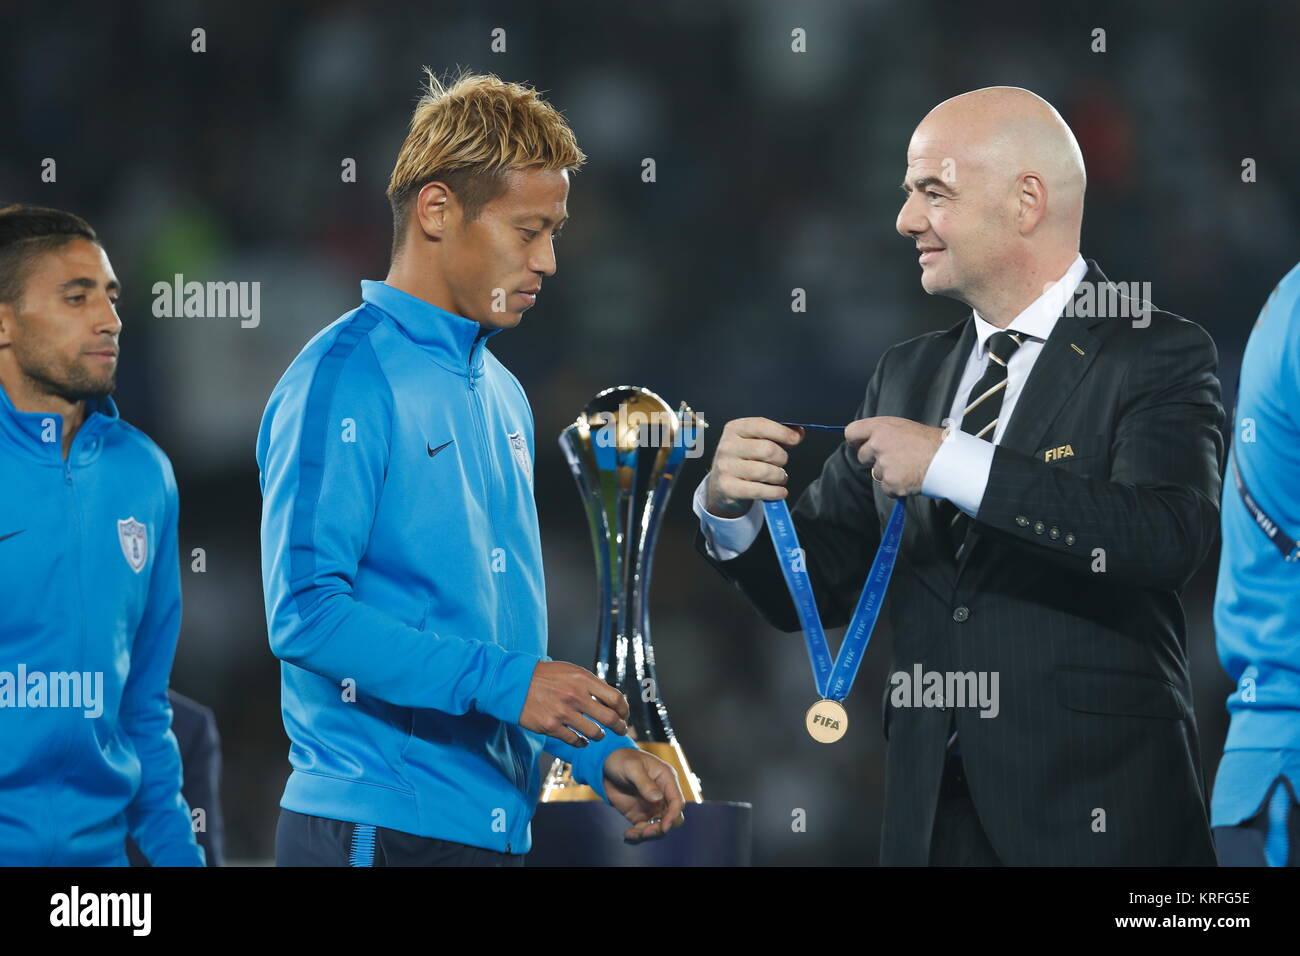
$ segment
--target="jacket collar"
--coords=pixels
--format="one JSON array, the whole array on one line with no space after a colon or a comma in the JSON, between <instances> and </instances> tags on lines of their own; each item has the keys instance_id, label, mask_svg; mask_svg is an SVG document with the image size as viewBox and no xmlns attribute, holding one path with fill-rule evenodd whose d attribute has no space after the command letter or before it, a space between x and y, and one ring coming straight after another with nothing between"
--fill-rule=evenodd
<instances>
[{"instance_id":1,"label":"jacket collar","mask_svg":"<svg viewBox=\"0 0 1300 956\"><path fill-rule=\"evenodd\" d=\"M1089 264L1077 253L1075 259L1062 277L1048 286L1040 297L1028 306L1007 325L1006 330L1019 332L1044 343L1049 338L1058 318L1079 287L1089 270ZM972 310L981 360L987 355L987 340L999 329Z\"/></svg>"},{"instance_id":2,"label":"jacket collar","mask_svg":"<svg viewBox=\"0 0 1300 956\"><path fill-rule=\"evenodd\" d=\"M361 280L362 300L391 317L409 338L430 353L433 359L448 369L461 375L479 377L482 373L484 344L489 337L503 330L496 328L487 329L477 322L450 312L381 281Z\"/></svg>"},{"instance_id":3,"label":"jacket collar","mask_svg":"<svg viewBox=\"0 0 1300 956\"><path fill-rule=\"evenodd\" d=\"M1059 318L1072 318L1085 328L1092 328L1108 317L1102 309L1085 307L1080 304L1088 293L1096 295L1099 288L1111 285L1095 260L1080 257L1085 267L1082 276L1074 281L1073 274L1078 267L1078 260L1049 292L1059 297L1060 307L1055 310L1047 338L1051 335ZM955 343L969 332L971 336L967 344L980 343L982 356L987 354L986 346L987 338L997 329L972 310L941 335ZM1020 321L1024 313L1008 327L1024 330L1034 337L1041 337L1041 314L1026 329ZM1062 289L1068 287L1073 282L1072 291L1067 295L1062 294ZM1069 315L1064 314L1066 302L1070 303ZM985 324L984 335L980 335L980 323ZM1040 298L1033 306L1038 306L1044 300Z\"/></svg>"},{"instance_id":4,"label":"jacket collar","mask_svg":"<svg viewBox=\"0 0 1300 956\"><path fill-rule=\"evenodd\" d=\"M26 455L55 465L63 462L62 447L64 421L61 415L49 412L24 412L16 409L4 388L0 385L0 437ZM121 421L117 407L111 396L86 401L86 417L73 440L73 446L69 454L69 463L86 464L99 454L102 431Z\"/></svg>"}]
</instances>

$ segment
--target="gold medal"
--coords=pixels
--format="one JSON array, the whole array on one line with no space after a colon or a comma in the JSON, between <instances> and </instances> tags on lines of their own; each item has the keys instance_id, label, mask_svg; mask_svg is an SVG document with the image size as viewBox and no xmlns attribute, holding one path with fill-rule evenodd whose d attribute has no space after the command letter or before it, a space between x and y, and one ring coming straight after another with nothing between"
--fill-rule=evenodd
<instances>
[{"instance_id":1,"label":"gold medal","mask_svg":"<svg viewBox=\"0 0 1300 956\"><path fill-rule=\"evenodd\" d=\"M805 721L807 731L814 740L823 743L834 743L841 739L847 731L848 723L847 712L840 703L827 699L820 699L807 710Z\"/></svg>"}]
</instances>

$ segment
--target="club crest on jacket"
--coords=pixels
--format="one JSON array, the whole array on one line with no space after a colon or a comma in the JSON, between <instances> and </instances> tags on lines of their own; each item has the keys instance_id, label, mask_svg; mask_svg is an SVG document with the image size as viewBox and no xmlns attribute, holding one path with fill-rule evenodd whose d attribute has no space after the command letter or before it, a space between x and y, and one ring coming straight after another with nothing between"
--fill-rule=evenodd
<instances>
[{"instance_id":1,"label":"club crest on jacket","mask_svg":"<svg viewBox=\"0 0 1300 956\"><path fill-rule=\"evenodd\" d=\"M526 441L521 432L512 432L507 435L513 457L531 486L532 482L532 469L530 456Z\"/></svg>"},{"instance_id":2,"label":"club crest on jacket","mask_svg":"<svg viewBox=\"0 0 1300 956\"><path fill-rule=\"evenodd\" d=\"M140 573L147 560L147 533L146 526L131 517L117 521L117 526L120 544L126 561L135 573Z\"/></svg>"}]
</instances>

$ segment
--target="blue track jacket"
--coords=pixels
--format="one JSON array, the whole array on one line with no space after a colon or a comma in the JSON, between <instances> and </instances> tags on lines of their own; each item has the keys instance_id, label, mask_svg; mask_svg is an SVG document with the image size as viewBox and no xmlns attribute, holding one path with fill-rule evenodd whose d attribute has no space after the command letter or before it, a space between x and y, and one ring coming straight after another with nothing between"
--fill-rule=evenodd
<instances>
[{"instance_id":1,"label":"blue track jacket","mask_svg":"<svg viewBox=\"0 0 1300 956\"><path fill-rule=\"evenodd\" d=\"M264 501L261 536L269 642L282 664L282 711L293 768L280 805L286 809L516 854L531 847L530 821L540 787L539 754L543 749L573 764L575 777L604 796L602 767L609 752L635 743L612 732L580 749L525 730L518 724L536 663L549 659L542 557L532 485L533 417L520 383L484 346L495 332L380 282L362 281L362 304L317 334L291 364L270 397L256 446Z\"/></svg>"},{"instance_id":2,"label":"blue track jacket","mask_svg":"<svg viewBox=\"0 0 1300 956\"><path fill-rule=\"evenodd\" d=\"M170 461L146 435L121 420L111 398L87 402L87 417L63 460L61 415L18 412L0 387L0 729L0 865L125 866L127 832L153 865L203 865L204 856L192 832L189 808L181 794L182 775L167 688L179 631L181 607L177 535L178 495Z\"/></svg>"},{"instance_id":3,"label":"blue track jacket","mask_svg":"<svg viewBox=\"0 0 1300 956\"><path fill-rule=\"evenodd\" d=\"M1225 478L1221 511L1222 544L1214 611L1217 649L1224 669L1237 686L1226 702L1231 719L1210 805L1212 826L1232 826L1252 818L1263 809L1276 778L1286 775L1294 792L1300 795L1300 564L1286 561L1252 516L1237 490L1233 468L1237 467L1250 494L1290 539L1300 538L1300 264L1274 289L1252 329L1243 356L1233 441Z\"/></svg>"}]
</instances>

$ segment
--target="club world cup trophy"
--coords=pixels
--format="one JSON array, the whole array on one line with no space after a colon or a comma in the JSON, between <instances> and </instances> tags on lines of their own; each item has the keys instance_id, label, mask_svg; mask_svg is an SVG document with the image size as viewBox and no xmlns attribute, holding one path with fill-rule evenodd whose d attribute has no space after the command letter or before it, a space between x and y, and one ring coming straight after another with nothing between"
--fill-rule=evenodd
<instances>
[{"instance_id":1,"label":"club world cup trophy","mask_svg":"<svg viewBox=\"0 0 1300 956\"><path fill-rule=\"evenodd\" d=\"M677 474L686 458L699 456L706 421L683 402L676 412L658 395L643 387L617 386L601 391L558 439L579 488L590 527L597 572L598 619L593 672L623 693L629 703L629 734L640 747L675 767L686 801L701 803L701 788L674 733L655 671L655 657L649 627L649 595L654 547ZM594 790L573 780L570 764L556 761L543 785L540 800L544 803L599 800Z\"/></svg>"}]
</instances>

